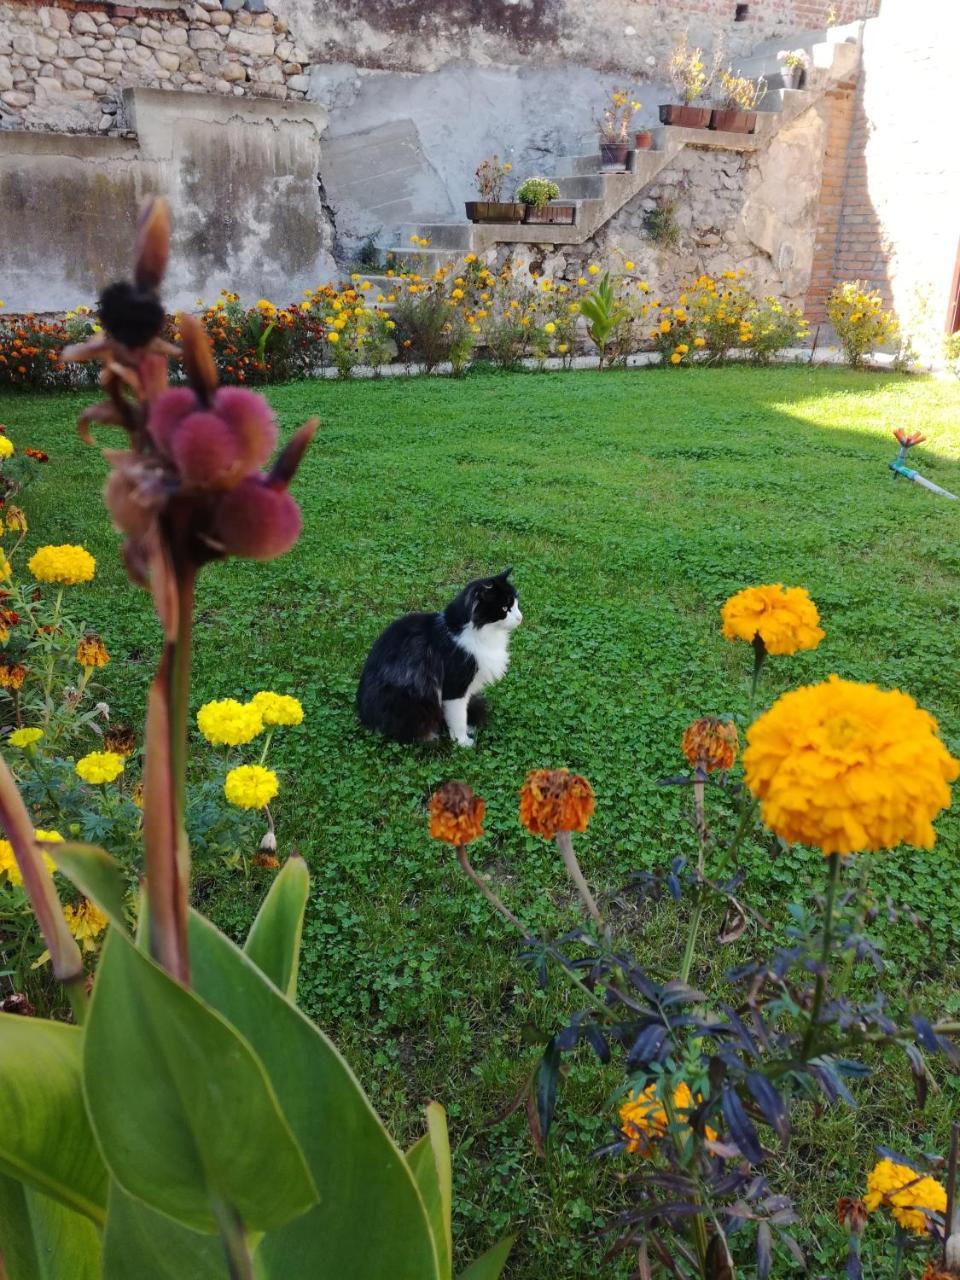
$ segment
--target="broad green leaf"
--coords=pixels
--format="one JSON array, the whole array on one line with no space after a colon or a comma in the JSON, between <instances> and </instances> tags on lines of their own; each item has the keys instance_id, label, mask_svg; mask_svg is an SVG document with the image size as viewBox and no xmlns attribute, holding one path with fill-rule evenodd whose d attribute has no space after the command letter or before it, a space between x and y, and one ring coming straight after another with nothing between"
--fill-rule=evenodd
<instances>
[{"instance_id":1,"label":"broad green leaf","mask_svg":"<svg viewBox=\"0 0 960 1280\"><path fill-rule=\"evenodd\" d=\"M497 1280L501 1275L513 1245L515 1237L510 1236L505 1238L476 1260L460 1275L459 1280Z\"/></svg>"},{"instance_id":2,"label":"broad green leaf","mask_svg":"<svg viewBox=\"0 0 960 1280\"><path fill-rule=\"evenodd\" d=\"M100 1243L97 1229L89 1219L66 1208L60 1203L0 1173L0 1274L5 1274L7 1280L63 1280L68 1273L71 1280L100 1280Z\"/></svg>"},{"instance_id":3,"label":"broad green leaf","mask_svg":"<svg viewBox=\"0 0 960 1280\"><path fill-rule=\"evenodd\" d=\"M90 1118L109 1171L125 1191L194 1230L213 1233L218 1229L210 1204L214 1198L234 1209L249 1229L268 1230L300 1215L316 1201L316 1192L302 1153L282 1112L263 1066L246 1041L220 1015L174 981L118 930L110 929L104 946L84 1035L84 1087Z\"/></svg>"},{"instance_id":4,"label":"broad green leaf","mask_svg":"<svg viewBox=\"0 0 960 1280\"><path fill-rule=\"evenodd\" d=\"M110 1186L107 1217L103 1243L103 1280L229 1280L223 1245L219 1237L195 1232L150 1208L142 1202L129 1196L113 1180Z\"/></svg>"},{"instance_id":5,"label":"broad green leaf","mask_svg":"<svg viewBox=\"0 0 960 1280\"><path fill-rule=\"evenodd\" d=\"M309 875L305 861L298 855L293 855L286 862L276 877L250 930L244 950L256 966L288 997L295 998L303 923L309 888Z\"/></svg>"},{"instance_id":6,"label":"broad green leaf","mask_svg":"<svg viewBox=\"0 0 960 1280\"><path fill-rule=\"evenodd\" d=\"M100 1224L104 1220L108 1178L84 1108L82 1081L84 1030L67 1024L0 1013L0 1169Z\"/></svg>"},{"instance_id":7,"label":"broad green leaf","mask_svg":"<svg viewBox=\"0 0 960 1280\"><path fill-rule=\"evenodd\" d=\"M95 846L69 842L44 846L54 860L59 870L88 898L104 911L114 925L127 933L128 927L124 911L127 888L119 864L104 850Z\"/></svg>"},{"instance_id":8,"label":"broad green leaf","mask_svg":"<svg viewBox=\"0 0 960 1280\"><path fill-rule=\"evenodd\" d=\"M452 1173L449 1140L445 1112L440 1104L433 1102L426 1108L428 1131L407 1153L407 1159L425 1204L438 1256L441 1276L448 1280L452 1271Z\"/></svg>"},{"instance_id":9,"label":"broad green leaf","mask_svg":"<svg viewBox=\"0 0 960 1280\"><path fill-rule=\"evenodd\" d=\"M256 1253L257 1276L267 1280L442 1280L424 1205L404 1156L392 1141L344 1060L326 1037L262 975L249 958L201 916L191 912L189 930L192 976L196 991L248 1038L269 1072L284 1111L303 1149L321 1197L310 1213L265 1236Z\"/></svg>"}]
</instances>

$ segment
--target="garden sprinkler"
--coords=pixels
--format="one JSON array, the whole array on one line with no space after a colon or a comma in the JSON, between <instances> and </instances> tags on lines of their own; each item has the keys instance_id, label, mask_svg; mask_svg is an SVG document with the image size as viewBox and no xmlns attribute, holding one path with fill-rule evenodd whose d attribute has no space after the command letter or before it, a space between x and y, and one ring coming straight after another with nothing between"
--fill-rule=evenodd
<instances>
[{"instance_id":1,"label":"garden sprinkler","mask_svg":"<svg viewBox=\"0 0 960 1280\"><path fill-rule=\"evenodd\" d=\"M915 470L908 467L906 461L908 450L926 439L925 435L920 432L908 433L901 428L896 428L893 433L900 446L900 450L896 459L889 464L890 469L894 472L894 478L903 477L916 483L933 492L952 500L957 500L957 496L922 476Z\"/></svg>"}]
</instances>

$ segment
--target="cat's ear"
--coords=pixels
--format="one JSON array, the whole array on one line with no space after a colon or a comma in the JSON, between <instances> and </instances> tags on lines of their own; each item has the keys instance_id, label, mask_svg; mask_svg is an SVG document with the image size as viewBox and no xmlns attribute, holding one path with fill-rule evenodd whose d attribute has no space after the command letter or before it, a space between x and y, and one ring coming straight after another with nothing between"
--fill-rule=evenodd
<instances>
[{"instance_id":1,"label":"cat's ear","mask_svg":"<svg viewBox=\"0 0 960 1280\"><path fill-rule=\"evenodd\" d=\"M502 580L506 581L509 577L513 570L513 566L508 566L501 574L497 575L498 580Z\"/></svg>"}]
</instances>

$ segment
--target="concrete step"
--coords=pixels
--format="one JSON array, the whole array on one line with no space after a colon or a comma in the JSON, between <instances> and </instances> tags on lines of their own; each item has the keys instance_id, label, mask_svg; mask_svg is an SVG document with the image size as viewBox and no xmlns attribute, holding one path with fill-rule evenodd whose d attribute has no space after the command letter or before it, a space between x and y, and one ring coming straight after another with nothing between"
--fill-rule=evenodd
<instances>
[{"instance_id":1,"label":"concrete step","mask_svg":"<svg viewBox=\"0 0 960 1280\"><path fill-rule=\"evenodd\" d=\"M604 175L598 172L594 174L586 174L575 176L560 176L555 179L560 192L560 198L566 200L576 200L601 198L604 194Z\"/></svg>"},{"instance_id":2,"label":"concrete step","mask_svg":"<svg viewBox=\"0 0 960 1280\"><path fill-rule=\"evenodd\" d=\"M764 40L758 43L753 50L753 55L771 54L775 55L779 50L803 48L810 51L815 44L828 44L859 43L862 26L861 20L849 23L821 29L806 30Z\"/></svg>"},{"instance_id":3,"label":"concrete step","mask_svg":"<svg viewBox=\"0 0 960 1280\"><path fill-rule=\"evenodd\" d=\"M430 242L429 249L440 250L469 251L472 246L472 224L462 220L458 222L411 224L401 227L398 236L399 245L415 253L421 252L418 246L411 243L409 238L411 234L427 238Z\"/></svg>"}]
</instances>

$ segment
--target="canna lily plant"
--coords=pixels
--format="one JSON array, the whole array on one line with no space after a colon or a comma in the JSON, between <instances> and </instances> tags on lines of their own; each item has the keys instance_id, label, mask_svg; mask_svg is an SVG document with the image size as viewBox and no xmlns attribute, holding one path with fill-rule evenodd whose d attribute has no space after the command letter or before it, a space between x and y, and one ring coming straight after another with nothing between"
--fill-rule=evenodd
<instances>
[{"instance_id":1,"label":"canna lily plant","mask_svg":"<svg viewBox=\"0 0 960 1280\"><path fill-rule=\"evenodd\" d=\"M276 427L267 403L246 389L219 388L208 341L195 318L179 317L186 386L168 386L168 359L180 353L159 337L165 315L158 294L168 257L169 219L165 202L152 198L140 214L133 281L110 285L101 296L102 333L63 354L65 360L99 359L105 399L81 417L82 436L95 423L122 427L128 446L108 452L107 506L122 535L129 577L151 590L165 641L147 706L143 810L145 875L136 930L127 927L122 870L102 849L65 842L43 850L111 923L95 974L90 984L26 808L5 763L0 760L0 818L74 1018L73 1024L0 1013L0 1272L4 1280L130 1280L321 1280L452 1280L451 1164L444 1110L430 1104L425 1135L406 1154L396 1146L337 1049L295 1005L299 947L309 888L307 865L295 854L279 872L242 948L189 906L190 855L184 820L193 599L198 570L231 554L264 561L288 551L300 535L301 515L288 487L316 428L311 421L294 434L268 471L261 470L276 446ZM512 1244L506 1239L469 1267L460 1280L497 1280Z\"/></svg>"}]
</instances>

